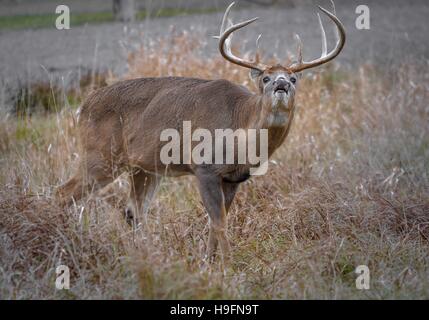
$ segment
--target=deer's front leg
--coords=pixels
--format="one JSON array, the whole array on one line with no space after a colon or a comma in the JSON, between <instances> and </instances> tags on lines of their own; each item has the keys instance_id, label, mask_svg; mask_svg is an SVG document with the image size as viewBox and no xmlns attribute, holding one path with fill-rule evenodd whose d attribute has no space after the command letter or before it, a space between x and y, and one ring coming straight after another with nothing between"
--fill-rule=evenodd
<instances>
[{"instance_id":1,"label":"deer's front leg","mask_svg":"<svg viewBox=\"0 0 429 320\"><path fill-rule=\"evenodd\" d=\"M225 206L225 201L222 186L222 178L210 172L206 172L205 169L195 173L199 183L199 188L203 203L209 215L210 221L209 239L207 249L207 258L213 258L217 244L219 244L221 250L223 263L226 264L230 253L230 246L226 235L227 225L227 216Z\"/></svg>"}]
</instances>

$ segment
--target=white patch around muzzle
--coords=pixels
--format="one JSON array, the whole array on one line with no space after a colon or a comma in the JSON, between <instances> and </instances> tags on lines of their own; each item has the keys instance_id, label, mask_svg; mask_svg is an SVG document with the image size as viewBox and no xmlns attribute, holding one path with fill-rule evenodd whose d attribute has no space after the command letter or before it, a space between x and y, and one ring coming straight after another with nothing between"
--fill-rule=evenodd
<instances>
[{"instance_id":1,"label":"white patch around muzzle","mask_svg":"<svg viewBox=\"0 0 429 320\"><path fill-rule=\"evenodd\" d=\"M291 92L290 83L284 90L280 89L280 90L275 87L272 96L272 105L274 109L278 108L282 106L287 107L289 99ZM287 76L283 74L279 74L276 78L275 82L276 81L280 78L288 79L287 78Z\"/></svg>"}]
</instances>

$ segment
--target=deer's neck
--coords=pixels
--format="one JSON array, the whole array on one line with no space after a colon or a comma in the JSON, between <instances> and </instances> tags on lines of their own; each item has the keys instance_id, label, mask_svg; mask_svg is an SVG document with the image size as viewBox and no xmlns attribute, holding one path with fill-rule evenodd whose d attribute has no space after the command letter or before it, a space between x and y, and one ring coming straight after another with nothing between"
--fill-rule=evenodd
<instances>
[{"instance_id":1,"label":"deer's neck","mask_svg":"<svg viewBox=\"0 0 429 320\"><path fill-rule=\"evenodd\" d=\"M249 129L268 129L268 150L269 156L283 143L290 129L294 113L294 97L291 97L287 108L282 107L280 104L276 105L273 105L272 100L263 96L255 95L250 97L244 107L243 116L241 120L241 127Z\"/></svg>"}]
</instances>

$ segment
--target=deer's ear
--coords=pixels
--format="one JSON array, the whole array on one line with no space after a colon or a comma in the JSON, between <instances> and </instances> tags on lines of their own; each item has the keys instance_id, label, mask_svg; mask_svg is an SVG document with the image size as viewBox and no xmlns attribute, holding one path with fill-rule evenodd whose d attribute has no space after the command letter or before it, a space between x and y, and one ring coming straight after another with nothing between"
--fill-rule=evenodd
<instances>
[{"instance_id":1,"label":"deer's ear","mask_svg":"<svg viewBox=\"0 0 429 320\"><path fill-rule=\"evenodd\" d=\"M259 70L255 69L251 69L249 74L251 79L254 80L262 74L263 72Z\"/></svg>"}]
</instances>

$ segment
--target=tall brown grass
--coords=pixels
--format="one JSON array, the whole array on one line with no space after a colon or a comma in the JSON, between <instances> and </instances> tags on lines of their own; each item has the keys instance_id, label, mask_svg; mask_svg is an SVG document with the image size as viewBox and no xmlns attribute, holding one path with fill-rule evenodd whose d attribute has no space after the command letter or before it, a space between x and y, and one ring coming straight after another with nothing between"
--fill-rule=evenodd
<instances>
[{"instance_id":1,"label":"tall brown grass","mask_svg":"<svg viewBox=\"0 0 429 320\"><path fill-rule=\"evenodd\" d=\"M229 216L229 236L233 245L232 263L225 274L217 263L211 266L202 263L208 230L206 216L192 178L165 179L144 227L133 232L122 220L121 201L129 185L121 179L112 188L118 201L107 201L102 197L86 199L65 210L59 208L52 197L53 189L68 178L77 162L76 120L75 111L69 108L49 116L18 119L7 117L0 120L0 298L240 298L429 298L429 147L428 68L419 68L417 63L409 63L389 72L367 66L351 69L332 65L305 75L300 82L297 113L289 137L271 161L268 175L253 178L241 186ZM199 43L186 34L159 41L129 57L130 72L126 77L177 75L210 78L223 78L250 86L247 71L229 64L219 58L205 58L199 54ZM62 263L71 268L71 290L55 290L55 267ZM371 290L356 290L354 269L361 264L369 266L371 274Z\"/></svg>"}]
</instances>

